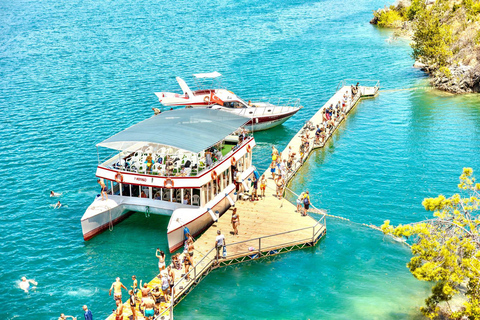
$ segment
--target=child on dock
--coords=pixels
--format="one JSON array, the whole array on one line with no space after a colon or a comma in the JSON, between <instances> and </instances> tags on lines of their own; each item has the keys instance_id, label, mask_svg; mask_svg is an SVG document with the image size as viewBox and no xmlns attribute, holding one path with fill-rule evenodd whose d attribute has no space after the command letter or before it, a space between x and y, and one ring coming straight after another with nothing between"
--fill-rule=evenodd
<instances>
[{"instance_id":1,"label":"child on dock","mask_svg":"<svg viewBox=\"0 0 480 320\"><path fill-rule=\"evenodd\" d=\"M266 183L267 182L265 176L266 175L262 175L260 183L261 195L261 196L264 200L265 197Z\"/></svg>"}]
</instances>

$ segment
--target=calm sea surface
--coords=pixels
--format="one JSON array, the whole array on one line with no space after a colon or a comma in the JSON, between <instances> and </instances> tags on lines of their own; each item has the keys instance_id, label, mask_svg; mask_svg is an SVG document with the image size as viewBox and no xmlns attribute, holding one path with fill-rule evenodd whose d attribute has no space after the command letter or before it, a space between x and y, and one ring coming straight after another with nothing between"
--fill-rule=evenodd
<instances>
[{"instance_id":1,"label":"calm sea surface","mask_svg":"<svg viewBox=\"0 0 480 320\"><path fill-rule=\"evenodd\" d=\"M0 224L0 306L0 319L56 319L61 312L81 317L83 303L88 305L98 320L107 316L115 306L107 291L117 275L129 286L131 274L148 281L157 273L155 247L167 248L165 232L169 218L136 214L112 230L84 243L79 220L99 190L94 176L97 160L95 144L152 114L151 108L160 106L153 91L180 91L173 77L182 76L191 84L191 73L218 71L225 75L223 84L242 97L274 96L301 98L303 109L281 127L257 134L256 165L265 170L271 143L282 149L298 129L332 95L341 79L380 79L383 91L377 98L361 102L324 150L315 152L290 186L297 192L309 189L314 204L359 223L328 219L328 235L317 247L273 258L218 270L209 275L174 311L178 319L219 318L241 319L264 318L306 319L418 319L420 306L428 293L429 285L416 281L405 267L410 257L409 249L383 238L382 234L357 223L381 224L387 218L398 224L418 221L429 215L421 207L423 197L454 193L463 166L470 166L480 171L480 100L475 96L452 96L421 88L427 85L425 74L413 68L407 41L386 41L392 34L368 25L372 11L390 2L386 1L349 0L211 1L90 1L14 1L0 0L0 175L1 179ZM24 275L39 282L37 291L26 294L18 288L18 280ZM67 206L53 211L49 190L64 193L60 200ZM388 91L401 88L414 88L418 90Z\"/></svg>"}]
</instances>

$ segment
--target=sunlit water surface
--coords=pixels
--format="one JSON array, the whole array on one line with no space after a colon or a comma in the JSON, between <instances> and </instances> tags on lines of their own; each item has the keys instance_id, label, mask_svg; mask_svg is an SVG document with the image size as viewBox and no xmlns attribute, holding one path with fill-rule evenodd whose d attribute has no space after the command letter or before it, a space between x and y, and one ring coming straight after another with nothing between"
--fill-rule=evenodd
<instances>
[{"instance_id":1,"label":"sunlit water surface","mask_svg":"<svg viewBox=\"0 0 480 320\"><path fill-rule=\"evenodd\" d=\"M429 215L420 207L423 197L455 193L458 176L465 165L480 169L480 102L476 96L452 96L421 89L428 84L423 73L413 68L407 41L386 41L392 34L367 24L373 10L384 6L388 1L207 1L23 1L0 1L0 144L1 156L0 249L2 260L0 271L0 319L56 319L61 312L81 317L83 304L89 305L97 320L106 317L115 306L107 291L117 275L129 286L132 273L147 281L156 275L155 247L167 248L165 231L169 218L137 214L87 243L81 236L80 217L98 192L94 174L97 161L95 144L119 131L150 116L152 107L159 107L153 91L179 91L174 76L182 76L191 84L191 73L217 71L225 75L223 84L242 97L275 96L300 98L305 108L282 126L256 135L255 164L266 170L271 143L282 149L304 122L332 95L341 79L380 79L384 91L377 98L360 103L324 150L315 152L290 186L296 193L308 189L314 204L358 223L328 219L328 234L317 247L214 271L174 310L179 319L210 318L367 319L415 319L430 287L413 279L405 266L410 257L408 248L386 239L378 232L357 223L381 224L386 218L397 224L418 221ZM24 275L39 282L37 291L26 294L17 288L19 279ZM53 210L50 189L63 193L61 210ZM411 87L419 90L388 91Z\"/></svg>"}]
</instances>

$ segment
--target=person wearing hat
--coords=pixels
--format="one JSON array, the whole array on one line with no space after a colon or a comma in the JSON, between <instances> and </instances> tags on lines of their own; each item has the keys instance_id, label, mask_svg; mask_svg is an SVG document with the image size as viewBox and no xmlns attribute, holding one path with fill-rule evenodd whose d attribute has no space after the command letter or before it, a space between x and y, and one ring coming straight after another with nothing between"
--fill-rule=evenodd
<instances>
[{"instance_id":1,"label":"person wearing hat","mask_svg":"<svg viewBox=\"0 0 480 320\"><path fill-rule=\"evenodd\" d=\"M109 291L109 295L111 296L111 292L113 288L114 291L114 300L122 300L122 288L128 291L128 289L120 282L120 278L118 277L117 276L116 280L112 285Z\"/></svg>"}]
</instances>

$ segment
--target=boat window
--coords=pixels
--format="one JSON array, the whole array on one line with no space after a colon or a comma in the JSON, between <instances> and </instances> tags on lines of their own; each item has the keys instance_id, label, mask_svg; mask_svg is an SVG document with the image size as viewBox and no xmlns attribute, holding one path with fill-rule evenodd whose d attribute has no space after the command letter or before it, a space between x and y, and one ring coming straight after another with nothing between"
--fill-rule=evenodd
<instances>
[{"instance_id":1,"label":"boat window","mask_svg":"<svg viewBox=\"0 0 480 320\"><path fill-rule=\"evenodd\" d=\"M139 197L140 193L140 189L138 185L132 185L131 188L131 196L134 197Z\"/></svg>"},{"instance_id":2,"label":"boat window","mask_svg":"<svg viewBox=\"0 0 480 320\"><path fill-rule=\"evenodd\" d=\"M174 189L173 194L174 192L174 197L173 202L180 203L182 203L182 189Z\"/></svg>"},{"instance_id":3,"label":"boat window","mask_svg":"<svg viewBox=\"0 0 480 320\"><path fill-rule=\"evenodd\" d=\"M191 204L195 206L200 206L200 189L192 189L193 195L192 193L192 197Z\"/></svg>"},{"instance_id":4,"label":"boat window","mask_svg":"<svg viewBox=\"0 0 480 320\"><path fill-rule=\"evenodd\" d=\"M122 196L130 196L130 185L128 184L122 183Z\"/></svg>"},{"instance_id":5,"label":"boat window","mask_svg":"<svg viewBox=\"0 0 480 320\"><path fill-rule=\"evenodd\" d=\"M162 200L162 188L157 188L153 187L152 189L153 199L156 200Z\"/></svg>"},{"instance_id":6,"label":"boat window","mask_svg":"<svg viewBox=\"0 0 480 320\"><path fill-rule=\"evenodd\" d=\"M112 194L115 195L120 195L120 187L119 183L118 183L115 181L113 181Z\"/></svg>"}]
</instances>

